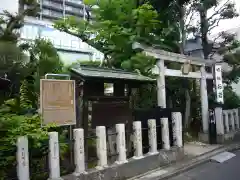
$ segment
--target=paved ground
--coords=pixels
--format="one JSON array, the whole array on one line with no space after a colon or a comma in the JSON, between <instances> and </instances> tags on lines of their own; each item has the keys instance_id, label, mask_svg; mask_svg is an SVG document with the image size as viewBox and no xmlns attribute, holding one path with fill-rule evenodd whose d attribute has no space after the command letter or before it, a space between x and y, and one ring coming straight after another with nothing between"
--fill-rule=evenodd
<instances>
[{"instance_id":1,"label":"paved ground","mask_svg":"<svg viewBox=\"0 0 240 180\"><path fill-rule=\"evenodd\" d=\"M196 157L200 155L203 155L207 153L218 149L222 147L221 145L212 145L206 144L199 142L189 142L184 144L184 148L185 158L188 159L188 158L191 159ZM169 173L173 172L180 166L178 165L174 166L170 166L164 169L160 168L151 172L145 174L139 177L134 177L129 180L146 180L159 179L160 176L165 175Z\"/></svg>"},{"instance_id":2,"label":"paved ground","mask_svg":"<svg viewBox=\"0 0 240 180\"><path fill-rule=\"evenodd\" d=\"M239 180L240 178L240 150L235 152L236 156L229 160L221 164L219 163L213 162L209 162L205 164L199 166L189 171L175 177L168 179L171 180Z\"/></svg>"},{"instance_id":3,"label":"paved ground","mask_svg":"<svg viewBox=\"0 0 240 180\"><path fill-rule=\"evenodd\" d=\"M206 144L199 142L189 142L184 144L184 149L185 155L190 156L188 157L193 157L197 156L202 155L208 152L218 148L222 146L220 145L212 145Z\"/></svg>"}]
</instances>

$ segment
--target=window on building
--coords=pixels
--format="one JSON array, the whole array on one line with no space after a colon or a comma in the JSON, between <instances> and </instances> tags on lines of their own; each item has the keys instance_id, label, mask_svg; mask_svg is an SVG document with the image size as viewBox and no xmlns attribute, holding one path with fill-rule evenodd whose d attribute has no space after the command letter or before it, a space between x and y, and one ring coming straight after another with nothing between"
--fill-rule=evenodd
<instances>
[{"instance_id":1,"label":"window on building","mask_svg":"<svg viewBox=\"0 0 240 180\"><path fill-rule=\"evenodd\" d=\"M79 4L82 4L82 0L66 0L66 1Z\"/></svg>"},{"instance_id":2,"label":"window on building","mask_svg":"<svg viewBox=\"0 0 240 180\"><path fill-rule=\"evenodd\" d=\"M63 17L63 13L60 13L52 10L44 9L43 8L42 14L54 17L61 18Z\"/></svg>"},{"instance_id":3,"label":"window on building","mask_svg":"<svg viewBox=\"0 0 240 180\"><path fill-rule=\"evenodd\" d=\"M42 4L49 5L50 5L51 2L48 0L43 0L42 3Z\"/></svg>"},{"instance_id":4,"label":"window on building","mask_svg":"<svg viewBox=\"0 0 240 180\"><path fill-rule=\"evenodd\" d=\"M42 12L43 14L50 15L50 10L48 9L43 9Z\"/></svg>"},{"instance_id":5,"label":"window on building","mask_svg":"<svg viewBox=\"0 0 240 180\"><path fill-rule=\"evenodd\" d=\"M56 8L63 8L63 4L61 3L56 3L48 0L44 0L43 3L43 5L47 5L52 6Z\"/></svg>"},{"instance_id":6,"label":"window on building","mask_svg":"<svg viewBox=\"0 0 240 180\"><path fill-rule=\"evenodd\" d=\"M73 7L71 6L66 5L65 8L65 10L72 11L73 9Z\"/></svg>"},{"instance_id":7,"label":"window on building","mask_svg":"<svg viewBox=\"0 0 240 180\"><path fill-rule=\"evenodd\" d=\"M71 40L71 48L75 49L79 49L79 42L76 40Z\"/></svg>"},{"instance_id":8,"label":"window on building","mask_svg":"<svg viewBox=\"0 0 240 180\"><path fill-rule=\"evenodd\" d=\"M107 96L113 96L114 91L114 87L113 83L104 83L104 95Z\"/></svg>"}]
</instances>

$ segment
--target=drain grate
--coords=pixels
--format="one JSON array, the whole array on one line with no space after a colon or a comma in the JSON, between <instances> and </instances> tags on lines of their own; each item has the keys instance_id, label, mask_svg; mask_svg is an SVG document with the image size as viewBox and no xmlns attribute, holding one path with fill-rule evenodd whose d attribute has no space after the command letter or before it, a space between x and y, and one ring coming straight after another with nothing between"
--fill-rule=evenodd
<instances>
[{"instance_id":1,"label":"drain grate","mask_svg":"<svg viewBox=\"0 0 240 180\"><path fill-rule=\"evenodd\" d=\"M236 156L234 153L229 152L225 151L226 152L223 152L214 156L209 159L212 161L216 161L214 162L222 163Z\"/></svg>"}]
</instances>

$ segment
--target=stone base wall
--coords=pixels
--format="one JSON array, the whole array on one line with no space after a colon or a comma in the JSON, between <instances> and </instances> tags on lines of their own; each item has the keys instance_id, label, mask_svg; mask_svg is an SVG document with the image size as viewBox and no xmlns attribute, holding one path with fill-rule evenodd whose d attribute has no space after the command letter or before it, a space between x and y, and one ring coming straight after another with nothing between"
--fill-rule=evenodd
<instances>
[{"instance_id":1,"label":"stone base wall","mask_svg":"<svg viewBox=\"0 0 240 180\"><path fill-rule=\"evenodd\" d=\"M102 180L124 180L129 178L134 177L147 172L158 168L162 166L165 166L176 161L180 160L184 158L184 152L183 148L175 148L175 147L170 150L160 150L158 154L152 155L146 155L141 159L128 159L128 162L123 164L117 165L119 164L114 164L104 169L100 170L95 169L79 176L69 175L68 175L62 178L65 180L91 180L95 179Z\"/></svg>"},{"instance_id":2,"label":"stone base wall","mask_svg":"<svg viewBox=\"0 0 240 180\"><path fill-rule=\"evenodd\" d=\"M227 133L223 135L218 135L217 138L217 142L220 144L222 144L234 141L239 141L240 143L240 130L235 130L237 131L232 131Z\"/></svg>"},{"instance_id":3,"label":"stone base wall","mask_svg":"<svg viewBox=\"0 0 240 180\"><path fill-rule=\"evenodd\" d=\"M232 131L222 135L217 135L217 143L220 144L225 144L229 142L237 141L240 142L240 130L235 130L237 131ZM205 143L209 143L209 134L207 133L199 133L199 141Z\"/></svg>"},{"instance_id":4,"label":"stone base wall","mask_svg":"<svg viewBox=\"0 0 240 180\"><path fill-rule=\"evenodd\" d=\"M207 144L209 143L209 134L207 133L199 133L198 135L199 141Z\"/></svg>"}]
</instances>

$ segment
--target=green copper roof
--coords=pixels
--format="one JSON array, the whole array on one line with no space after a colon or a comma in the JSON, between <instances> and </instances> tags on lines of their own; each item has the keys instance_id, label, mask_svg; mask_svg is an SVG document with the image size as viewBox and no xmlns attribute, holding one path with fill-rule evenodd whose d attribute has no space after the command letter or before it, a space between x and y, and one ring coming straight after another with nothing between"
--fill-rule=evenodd
<instances>
[{"instance_id":1,"label":"green copper roof","mask_svg":"<svg viewBox=\"0 0 240 180\"><path fill-rule=\"evenodd\" d=\"M128 80L147 81L154 81L156 80L139 74L137 73L125 71L124 70L105 68L97 68L93 67L81 66L82 67L75 68L71 68L71 71L83 77L97 78L116 79Z\"/></svg>"}]
</instances>

